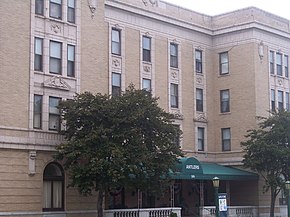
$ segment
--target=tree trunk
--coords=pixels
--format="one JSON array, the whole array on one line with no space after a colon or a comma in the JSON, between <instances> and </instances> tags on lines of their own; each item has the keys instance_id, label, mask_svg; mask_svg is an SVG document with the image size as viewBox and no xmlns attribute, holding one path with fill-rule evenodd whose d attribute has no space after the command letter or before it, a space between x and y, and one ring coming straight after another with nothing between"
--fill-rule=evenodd
<instances>
[{"instance_id":1,"label":"tree trunk","mask_svg":"<svg viewBox=\"0 0 290 217\"><path fill-rule=\"evenodd\" d=\"M276 193L276 188L275 190L272 186L271 188L271 198L270 213L270 217L274 217L275 209L275 203L277 194Z\"/></svg>"},{"instance_id":2,"label":"tree trunk","mask_svg":"<svg viewBox=\"0 0 290 217\"><path fill-rule=\"evenodd\" d=\"M98 217L103 217L103 202L104 194L103 190L99 190L98 195L97 207L97 211Z\"/></svg>"}]
</instances>

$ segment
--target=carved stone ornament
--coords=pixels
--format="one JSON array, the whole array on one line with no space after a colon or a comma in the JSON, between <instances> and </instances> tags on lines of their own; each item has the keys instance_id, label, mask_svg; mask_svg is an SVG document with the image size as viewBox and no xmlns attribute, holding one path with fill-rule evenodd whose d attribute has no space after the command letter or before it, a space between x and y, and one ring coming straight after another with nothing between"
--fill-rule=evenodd
<instances>
[{"instance_id":1,"label":"carved stone ornament","mask_svg":"<svg viewBox=\"0 0 290 217\"><path fill-rule=\"evenodd\" d=\"M178 78L178 73L175 71L171 71L171 77L174 79Z\"/></svg>"},{"instance_id":2,"label":"carved stone ornament","mask_svg":"<svg viewBox=\"0 0 290 217\"><path fill-rule=\"evenodd\" d=\"M36 159L36 151L31 151L33 150L29 151L29 163L28 161L29 167L29 173L27 173L31 176L35 175L36 171L35 161Z\"/></svg>"},{"instance_id":3,"label":"carved stone ornament","mask_svg":"<svg viewBox=\"0 0 290 217\"><path fill-rule=\"evenodd\" d=\"M200 122L207 123L208 121L204 114L200 114L202 115L199 115L195 118L194 119L195 122Z\"/></svg>"},{"instance_id":4,"label":"carved stone ornament","mask_svg":"<svg viewBox=\"0 0 290 217\"><path fill-rule=\"evenodd\" d=\"M203 79L200 77L198 77L197 76L196 81L198 84L202 84L203 83Z\"/></svg>"},{"instance_id":5,"label":"carved stone ornament","mask_svg":"<svg viewBox=\"0 0 290 217\"><path fill-rule=\"evenodd\" d=\"M54 76L56 77L53 77L45 81L44 80L43 86L46 87L55 88L65 90L69 90L71 89L70 85L65 82L62 78L58 77Z\"/></svg>"},{"instance_id":6,"label":"carved stone ornament","mask_svg":"<svg viewBox=\"0 0 290 217\"><path fill-rule=\"evenodd\" d=\"M158 0L142 0L144 5L147 6L149 3L153 6L158 6Z\"/></svg>"},{"instance_id":7,"label":"carved stone ornament","mask_svg":"<svg viewBox=\"0 0 290 217\"><path fill-rule=\"evenodd\" d=\"M51 31L52 31L57 34L60 33L61 33L61 26L59 24L53 23L51 25Z\"/></svg>"},{"instance_id":8,"label":"carved stone ornament","mask_svg":"<svg viewBox=\"0 0 290 217\"><path fill-rule=\"evenodd\" d=\"M175 119L182 120L183 120L183 115L178 111L174 113L173 114Z\"/></svg>"},{"instance_id":9,"label":"carved stone ornament","mask_svg":"<svg viewBox=\"0 0 290 217\"><path fill-rule=\"evenodd\" d=\"M283 80L282 79L278 79L278 83L281 87L283 84Z\"/></svg>"},{"instance_id":10,"label":"carved stone ornament","mask_svg":"<svg viewBox=\"0 0 290 217\"><path fill-rule=\"evenodd\" d=\"M144 65L143 68L144 71L148 73L152 72L151 71L151 67L148 65Z\"/></svg>"},{"instance_id":11,"label":"carved stone ornament","mask_svg":"<svg viewBox=\"0 0 290 217\"><path fill-rule=\"evenodd\" d=\"M91 18L93 19L94 18L97 7L96 0L87 0L88 2L88 6L91 12Z\"/></svg>"},{"instance_id":12,"label":"carved stone ornament","mask_svg":"<svg viewBox=\"0 0 290 217\"><path fill-rule=\"evenodd\" d=\"M121 61L119 59L113 58L112 61L112 67L117 68L121 68Z\"/></svg>"}]
</instances>

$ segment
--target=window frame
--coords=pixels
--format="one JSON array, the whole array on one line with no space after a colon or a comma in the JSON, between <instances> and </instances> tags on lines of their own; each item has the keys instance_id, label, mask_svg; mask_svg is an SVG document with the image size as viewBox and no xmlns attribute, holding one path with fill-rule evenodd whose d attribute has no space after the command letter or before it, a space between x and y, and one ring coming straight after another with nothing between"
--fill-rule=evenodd
<instances>
[{"instance_id":1,"label":"window frame","mask_svg":"<svg viewBox=\"0 0 290 217\"><path fill-rule=\"evenodd\" d=\"M42 209L44 212L55 211L64 211L64 207L65 193L64 189L65 187L65 176L63 168L59 164L55 162L51 162L44 168L43 175L43 200ZM61 207L54 207L54 200L53 202L54 194L54 183L57 182L61 182L61 192L57 192L61 194ZM44 189L44 184L47 182L51 182L51 190L50 194L51 199L50 204L51 207L44 207L44 198L46 195L46 193ZM46 173L48 168L53 165L55 167L57 167L61 173L61 176L55 176L49 175L49 177Z\"/></svg>"},{"instance_id":2,"label":"window frame","mask_svg":"<svg viewBox=\"0 0 290 217\"><path fill-rule=\"evenodd\" d=\"M179 101L178 96L179 98L178 94L179 96L178 89L178 84L172 83L170 83L170 107L173 108L179 108Z\"/></svg>"},{"instance_id":3,"label":"window frame","mask_svg":"<svg viewBox=\"0 0 290 217\"><path fill-rule=\"evenodd\" d=\"M142 61L147 62L151 62L151 37L146 36L142 36ZM148 47L146 46L147 44L146 45L145 40L148 40Z\"/></svg>"},{"instance_id":4,"label":"window frame","mask_svg":"<svg viewBox=\"0 0 290 217\"><path fill-rule=\"evenodd\" d=\"M203 54L202 50L196 49L195 52L195 69L196 73L201 74L203 73L203 69L202 58L203 60L202 55ZM201 58L198 58L199 57Z\"/></svg>"},{"instance_id":5,"label":"window frame","mask_svg":"<svg viewBox=\"0 0 290 217\"><path fill-rule=\"evenodd\" d=\"M269 65L270 69L269 67L270 73L270 74L274 75L275 73L275 52L271 50L269 54L269 61L270 67Z\"/></svg>"},{"instance_id":6,"label":"window frame","mask_svg":"<svg viewBox=\"0 0 290 217\"><path fill-rule=\"evenodd\" d=\"M62 73L62 43L60 42L54 41L52 40L51 39L49 47L50 45L49 52L50 52L49 59L49 72L52 74L57 74L61 75ZM52 51L52 44L56 44L59 45L59 50L58 52L60 57L52 56L52 53L54 53L54 51ZM57 72L52 71L52 65L53 63L57 63L57 64L56 68L57 67L59 71Z\"/></svg>"},{"instance_id":7,"label":"window frame","mask_svg":"<svg viewBox=\"0 0 290 217\"><path fill-rule=\"evenodd\" d=\"M196 88L196 111L200 112L204 112L204 102L203 89L199 88Z\"/></svg>"},{"instance_id":8,"label":"window frame","mask_svg":"<svg viewBox=\"0 0 290 217\"><path fill-rule=\"evenodd\" d=\"M60 131L61 127L60 111L59 110L57 107L58 106L61 99L60 97L49 96L49 112L48 129L51 131ZM53 121L56 117L57 125L53 128L49 127L52 125ZM53 100L58 100L58 101L57 105L54 105L52 101ZM52 110L57 110L54 112L52 112Z\"/></svg>"},{"instance_id":9,"label":"window frame","mask_svg":"<svg viewBox=\"0 0 290 217\"><path fill-rule=\"evenodd\" d=\"M34 71L41 71L42 73L43 69L43 39L38 37L35 37L34 40ZM39 54L38 52L38 48L39 49L41 50ZM40 45L37 44L40 43ZM39 68L38 66L39 64Z\"/></svg>"},{"instance_id":10,"label":"window frame","mask_svg":"<svg viewBox=\"0 0 290 217\"><path fill-rule=\"evenodd\" d=\"M220 112L222 113L226 113L230 112L230 90L228 89L223 89L225 90L220 90ZM224 98L224 95L222 94L227 93L228 97L229 98ZM227 104L226 106L224 105Z\"/></svg>"},{"instance_id":11,"label":"window frame","mask_svg":"<svg viewBox=\"0 0 290 217\"><path fill-rule=\"evenodd\" d=\"M171 42L170 45L170 67L174 68L178 68L178 44Z\"/></svg>"},{"instance_id":12,"label":"window frame","mask_svg":"<svg viewBox=\"0 0 290 217\"><path fill-rule=\"evenodd\" d=\"M282 53L276 53L276 74L279 76L283 76L283 57Z\"/></svg>"},{"instance_id":13,"label":"window frame","mask_svg":"<svg viewBox=\"0 0 290 217\"><path fill-rule=\"evenodd\" d=\"M231 151L231 137L232 139L231 132L231 128L221 128L221 135L222 147L222 151ZM225 131L228 131L229 133L229 138L225 138ZM228 144L225 144L225 142L228 142Z\"/></svg>"},{"instance_id":14,"label":"window frame","mask_svg":"<svg viewBox=\"0 0 290 217\"><path fill-rule=\"evenodd\" d=\"M43 105L43 97L42 95L34 94L33 109L33 128L36 129L42 129L42 121ZM36 120L39 119L39 123L37 124L36 125ZM37 101L39 101L39 104L37 104ZM39 118L36 117L39 115ZM38 100L35 98L39 98Z\"/></svg>"},{"instance_id":15,"label":"window frame","mask_svg":"<svg viewBox=\"0 0 290 217\"><path fill-rule=\"evenodd\" d=\"M121 37L121 30L116 28L112 28L111 35L111 53L115 55L121 56L121 42L122 44ZM114 35L114 33L117 33L117 37L118 39L116 42Z\"/></svg>"},{"instance_id":16,"label":"window frame","mask_svg":"<svg viewBox=\"0 0 290 217\"><path fill-rule=\"evenodd\" d=\"M75 15L76 10L75 9L76 5L76 1L74 0L67 0L67 22L75 24L76 16L75 17L76 13ZM73 2L73 6L69 4L72 2ZM70 19L71 17L72 15L72 19Z\"/></svg>"},{"instance_id":17,"label":"window frame","mask_svg":"<svg viewBox=\"0 0 290 217\"><path fill-rule=\"evenodd\" d=\"M150 92L152 91L152 87L151 80L152 79L144 78L142 80L142 89L147 91ZM148 81L149 83L149 88L146 84L145 86L146 82L144 81Z\"/></svg>"},{"instance_id":18,"label":"window frame","mask_svg":"<svg viewBox=\"0 0 290 217\"><path fill-rule=\"evenodd\" d=\"M70 77L75 77L75 46L73 45L68 44L67 47L67 76ZM73 53L71 54L70 48L73 49ZM72 58L74 59L71 59Z\"/></svg>"},{"instance_id":19,"label":"window frame","mask_svg":"<svg viewBox=\"0 0 290 217\"><path fill-rule=\"evenodd\" d=\"M282 111L284 108L284 92L280 90L278 90L277 95L278 109L280 111Z\"/></svg>"},{"instance_id":20,"label":"window frame","mask_svg":"<svg viewBox=\"0 0 290 217\"><path fill-rule=\"evenodd\" d=\"M49 14L50 18L54 18L57 19L62 20L62 0L49 0ZM54 15L52 11L52 8L57 9L57 15ZM58 1L61 3L56 2ZM55 14L55 11L54 12Z\"/></svg>"},{"instance_id":21,"label":"window frame","mask_svg":"<svg viewBox=\"0 0 290 217\"><path fill-rule=\"evenodd\" d=\"M121 96L121 91L122 77L120 73L112 72L112 79L111 77L112 81L111 79L112 85L112 97ZM113 79L118 78L118 84L116 85L115 86L116 82L114 81L117 81ZM117 76L119 77L116 77Z\"/></svg>"},{"instance_id":22,"label":"window frame","mask_svg":"<svg viewBox=\"0 0 290 217\"><path fill-rule=\"evenodd\" d=\"M288 55L284 55L284 74L286 78L289 78L289 59Z\"/></svg>"},{"instance_id":23,"label":"window frame","mask_svg":"<svg viewBox=\"0 0 290 217\"><path fill-rule=\"evenodd\" d=\"M289 92L285 92L285 110L289 112L290 110L290 104L289 99L290 101L289 96L290 98L289 93Z\"/></svg>"},{"instance_id":24,"label":"window frame","mask_svg":"<svg viewBox=\"0 0 290 217\"><path fill-rule=\"evenodd\" d=\"M220 75L225 75L229 74L229 54L226 50L226 52L219 53L219 67ZM225 56L226 61L225 62L221 62L223 61L223 55L227 55ZM224 71L224 66L226 66L226 71Z\"/></svg>"},{"instance_id":25,"label":"window frame","mask_svg":"<svg viewBox=\"0 0 290 217\"><path fill-rule=\"evenodd\" d=\"M271 111L273 111L273 113L276 109L276 97L275 90L273 89L271 89Z\"/></svg>"},{"instance_id":26,"label":"window frame","mask_svg":"<svg viewBox=\"0 0 290 217\"><path fill-rule=\"evenodd\" d=\"M44 0L35 0L35 14L43 16L44 14Z\"/></svg>"},{"instance_id":27,"label":"window frame","mask_svg":"<svg viewBox=\"0 0 290 217\"><path fill-rule=\"evenodd\" d=\"M203 127L198 127L197 130L197 147L198 151L205 151L205 128Z\"/></svg>"}]
</instances>

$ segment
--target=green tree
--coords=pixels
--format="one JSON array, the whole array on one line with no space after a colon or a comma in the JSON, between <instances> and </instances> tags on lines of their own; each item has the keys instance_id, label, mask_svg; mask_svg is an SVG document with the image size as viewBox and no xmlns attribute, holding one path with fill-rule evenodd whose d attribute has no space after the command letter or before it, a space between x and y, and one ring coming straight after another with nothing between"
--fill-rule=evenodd
<instances>
[{"instance_id":1,"label":"green tree","mask_svg":"<svg viewBox=\"0 0 290 217\"><path fill-rule=\"evenodd\" d=\"M64 132L67 142L57 146L57 152L56 159L61 160L68 171L71 181L70 186L78 187L81 193L85 195L91 194L94 190L98 192L98 199L97 208L99 217L103 217L103 199L106 192L110 189L121 187L133 187L138 189L155 191L163 186L168 186L169 177L168 172L176 163L178 157L183 156L180 147L176 145L176 138L181 135L181 131L172 123L173 115L166 112L158 106L157 99L152 97L150 93L144 90L136 90L131 85L121 96L115 97L98 94L94 95L87 92L76 96L73 100L63 101L59 105L66 128Z\"/></svg>"},{"instance_id":2,"label":"green tree","mask_svg":"<svg viewBox=\"0 0 290 217\"><path fill-rule=\"evenodd\" d=\"M258 117L261 121L256 129L249 130L247 136L248 140L242 143L246 152L243 162L245 167L257 172L265 181L264 192L270 191L271 198L270 205L270 217L274 217L275 202L280 190L284 188L285 180L289 179L290 175L290 150L289 146L290 138L290 113L285 111L279 111L277 112L272 112L268 118L264 118Z\"/></svg>"}]
</instances>

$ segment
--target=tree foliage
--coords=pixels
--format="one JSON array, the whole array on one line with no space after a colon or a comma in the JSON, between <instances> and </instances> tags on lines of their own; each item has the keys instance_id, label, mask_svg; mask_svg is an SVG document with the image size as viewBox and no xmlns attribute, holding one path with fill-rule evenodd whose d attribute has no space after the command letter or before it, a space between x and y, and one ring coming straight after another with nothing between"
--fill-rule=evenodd
<instances>
[{"instance_id":1,"label":"tree foliage","mask_svg":"<svg viewBox=\"0 0 290 217\"><path fill-rule=\"evenodd\" d=\"M259 118L261 121L258 128L256 129L249 130L247 136L248 140L242 143L243 146L246 153L243 160L244 166L260 174L265 181L264 190L266 192L270 190L271 194L271 216L274 216L274 207L276 198L280 191L284 186L286 180L290 178L290 150L289 146L290 142L290 113L285 111L272 112L268 118Z\"/></svg>"},{"instance_id":2,"label":"tree foliage","mask_svg":"<svg viewBox=\"0 0 290 217\"><path fill-rule=\"evenodd\" d=\"M176 164L178 156L182 156L180 148L174 143L175 139L181 135L181 131L172 124L173 115L166 112L158 106L157 99L152 97L150 93L144 90L136 90L131 85L121 96L115 97L99 94L94 95L88 92L76 96L73 100L63 101L60 103L60 107L63 119L67 128L63 132L66 138L67 142L57 146L58 153L56 158L63 161L65 167L68 171L72 181L70 185L78 188L82 194L90 194L94 191L99 191L99 200L102 201L103 193L113 188L117 188L121 186L137 188L143 190L147 190L155 186L155 190L159 188L169 180L168 171ZM102 202L99 202L101 207Z\"/></svg>"}]
</instances>

